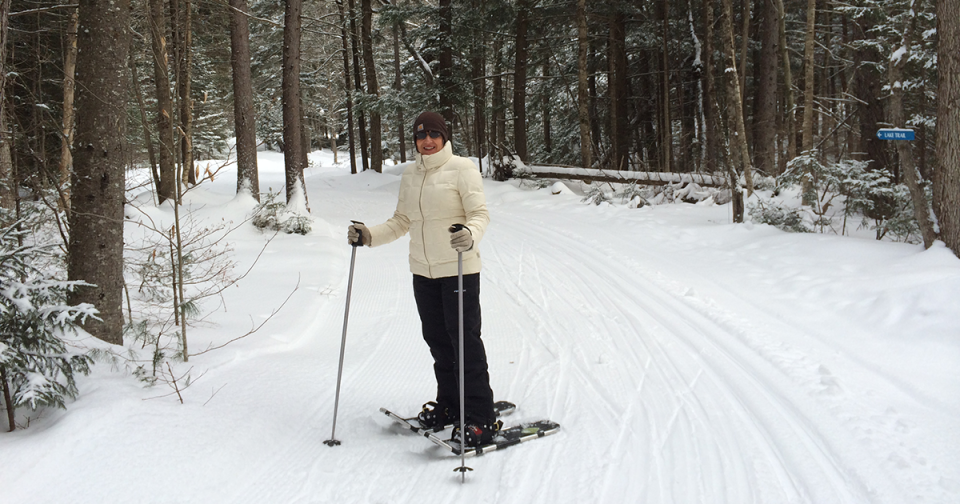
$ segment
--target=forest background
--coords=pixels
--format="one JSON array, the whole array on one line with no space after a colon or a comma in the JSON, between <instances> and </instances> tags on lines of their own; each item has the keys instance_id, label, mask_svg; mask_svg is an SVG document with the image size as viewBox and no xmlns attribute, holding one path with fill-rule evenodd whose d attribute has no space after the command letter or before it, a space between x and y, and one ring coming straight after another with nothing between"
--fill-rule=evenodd
<instances>
[{"instance_id":1,"label":"forest background","mask_svg":"<svg viewBox=\"0 0 960 504\"><path fill-rule=\"evenodd\" d=\"M24 227L26 207L38 203L50 211L62 242L68 306L94 308L102 322L88 326L90 333L111 343L123 343L124 250L123 229L128 170L148 168L157 203L177 202L185 190L216 173L199 171L194 159L220 157L230 145L238 162L237 190L260 200L255 151L262 148L282 150L286 162L286 204L307 209L302 173L310 150L327 146L349 157L353 171L382 170L384 160L407 161L414 146L408 128L419 111L436 109L448 119L456 152L476 157L496 179L510 178L516 165L593 167L607 171L718 174L737 222L744 219L743 195L784 176L799 183L804 206L822 206L828 178L871 186L860 210L878 222L899 223L928 247L938 239L960 254L960 0L901 0L643 0L627 1L545 0L340 0L336 1L84 0L77 4L54 1L1 0L0 5L0 204L5 230ZM169 243L175 319L186 318L190 307L183 294L184 235L179 219L171 231L159 230ZM913 142L880 140L876 133L883 128L913 129Z\"/></svg>"}]
</instances>

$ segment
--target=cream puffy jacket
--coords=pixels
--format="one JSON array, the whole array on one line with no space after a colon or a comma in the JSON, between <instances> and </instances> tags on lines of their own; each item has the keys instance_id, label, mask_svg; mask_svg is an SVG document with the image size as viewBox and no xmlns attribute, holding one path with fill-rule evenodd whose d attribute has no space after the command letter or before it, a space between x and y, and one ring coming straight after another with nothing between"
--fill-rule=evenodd
<instances>
[{"instance_id":1,"label":"cream puffy jacket","mask_svg":"<svg viewBox=\"0 0 960 504\"><path fill-rule=\"evenodd\" d=\"M410 232L409 258L411 273L429 278L449 277L458 275L457 253L450 245L450 225L463 224L471 231L474 247L463 253L463 274L478 273L482 267L478 245L490 220L486 206L481 174L475 165L465 158L453 155L451 143L447 141L439 153L425 156L417 154L416 161L402 173L397 209L392 218L382 224L369 227L371 237L370 246L374 247L392 242Z\"/></svg>"}]
</instances>

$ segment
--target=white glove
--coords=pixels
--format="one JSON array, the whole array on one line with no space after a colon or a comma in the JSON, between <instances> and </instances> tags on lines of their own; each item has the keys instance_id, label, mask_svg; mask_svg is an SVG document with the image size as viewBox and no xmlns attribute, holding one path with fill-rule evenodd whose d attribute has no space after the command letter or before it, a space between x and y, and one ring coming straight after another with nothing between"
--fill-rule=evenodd
<instances>
[{"instance_id":1,"label":"white glove","mask_svg":"<svg viewBox=\"0 0 960 504\"><path fill-rule=\"evenodd\" d=\"M451 237L450 244L452 248L461 253L468 251L473 248L474 242L470 229L460 225L458 230L453 230L457 227L451 227Z\"/></svg>"},{"instance_id":2,"label":"white glove","mask_svg":"<svg viewBox=\"0 0 960 504\"><path fill-rule=\"evenodd\" d=\"M363 223L355 222L349 226L347 235L348 239L348 244L353 245L358 244L362 237L362 245L370 246L371 236L369 230Z\"/></svg>"}]
</instances>

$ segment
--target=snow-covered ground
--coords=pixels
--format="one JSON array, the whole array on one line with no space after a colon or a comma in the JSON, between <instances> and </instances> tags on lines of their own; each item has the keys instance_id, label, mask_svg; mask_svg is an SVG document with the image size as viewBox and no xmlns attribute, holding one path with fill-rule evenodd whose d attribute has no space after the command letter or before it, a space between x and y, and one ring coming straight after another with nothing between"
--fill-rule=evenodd
<instances>
[{"instance_id":1,"label":"snow-covered ground","mask_svg":"<svg viewBox=\"0 0 960 504\"><path fill-rule=\"evenodd\" d=\"M457 458L394 426L378 407L414 414L433 392L430 355L420 338L404 239L378 249L358 249L336 437L343 445L330 448L334 399L350 251L344 232L351 218L377 224L393 214L401 169L352 175L328 153L315 153L305 178L314 222L310 235L277 235L250 274L223 294L224 307L190 330L190 348L196 352L243 335L291 298L258 332L173 367L196 378L179 402L165 384L146 389L126 371L101 364L78 384L82 395L64 411L50 409L32 417L28 428L0 435L0 501L7 503L650 503L960 503L960 261L941 245L925 251L919 246L816 234L787 234L765 225L730 224L729 206L676 204L642 208L584 204L576 194L519 188L516 182L484 182L492 221L481 246L483 328L495 394L519 405L509 422L550 418L564 426L560 434L467 461L474 470L461 485ZM253 203L234 198L235 174L228 169L188 194L187 202L201 218L242 222ZM267 238L249 223L229 236L240 271L252 264ZM282 155L260 153L261 188L283 189ZM155 219L170 219L167 206L145 211Z\"/></svg>"}]
</instances>

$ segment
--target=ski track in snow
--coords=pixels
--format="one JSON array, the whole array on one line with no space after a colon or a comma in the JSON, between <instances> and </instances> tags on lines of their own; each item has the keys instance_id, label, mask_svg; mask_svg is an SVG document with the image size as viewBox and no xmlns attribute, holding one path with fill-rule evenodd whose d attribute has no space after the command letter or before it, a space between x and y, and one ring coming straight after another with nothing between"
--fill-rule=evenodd
<instances>
[{"instance_id":1,"label":"ski track in snow","mask_svg":"<svg viewBox=\"0 0 960 504\"><path fill-rule=\"evenodd\" d=\"M582 336L565 342L582 344L557 357L560 379L576 378L578 387L560 381L559 387L592 392L568 403L554 406L551 411L590 411L582 426L566 424L573 433L594 426L619 434L611 453L601 453L593 468L613 460L646 476L630 480L638 488L623 489L622 480L606 473L613 483L602 488L603 503L618 497L641 495L658 501L681 502L721 501L726 502L873 502L940 501L948 496L935 474L927 481L909 481L912 490L926 489L925 494L903 494L904 483L862 461L885 456L902 468L925 461L909 443L909 427L890 408L867 420L845 410L843 404L854 399L824 364L816 363L799 351L768 338L772 332L797 333L795 329L757 313L766 326L761 334L748 322L696 294L692 287L673 282L639 264L634 258L620 256L605 242L576 233L583 228L566 221L563 227L551 229L544 220L524 222L516 213L498 223L539 246L538 258L523 254L522 247L506 247L485 238L485 250L495 249L494 265L506 264L515 256L521 264L553 265L554 277L537 276L537 281L548 285L543 290L559 293L544 303L531 302L525 314L538 321L535 336L547 346L554 347L552 334L573 333ZM558 324L543 324L542 312L580 313L580 317L563 317ZM490 260L486 262L487 282L493 274ZM609 271L609 264L624 265L621 271ZM703 471L722 467L723 475ZM524 295L517 295L517 305L524 305ZM639 253L643 243L632 244ZM550 303L564 303L559 310Z\"/></svg>"},{"instance_id":2,"label":"ski track in snow","mask_svg":"<svg viewBox=\"0 0 960 504\"><path fill-rule=\"evenodd\" d=\"M225 468L167 484L151 482L144 487L115 485L104 502L355 503L675 503L946 504L960 501L960 485L953 464L960 410L949 397L940 397L877 365L836 339L839 330L859 338L866 329L828 314L817 320L800 319L792 305L817 301L790 296L790 282L829 288L829 278L790 278L807 267L778 268L775 258L761 261L751 271L733 271L753 249L725 250L706 233L660 221L655 211L590 206L488 180L486 184L491 223L481 245L483 330L494 393L519 405L506 424L550 418L563 426L558 434L524 445L468 460L467 484L460 485L459 458L400 428L377 410L381 406L412 416L435 392L429 351L421 339L407 259L408 237L375 249L358 248L336 434L342 446L323 445L330 438L350 252L344 230L352 218L376 225L394 213L399 176L326 173L309 177L314 214L322 217L305 246L338 251L317 268L339 272L320 279L304 277L295 305L265 329L276 346L242 346L210 356L214 366L208 381L230 383L208 407L229 422L234 415L248 419L247 439L219 440L226 433L215 433L197 456ZM13 495L39 502L62 502L69 490L20 488ZM770 286L769 292L752 294L728 286L739 274ZM716 264L691 266L686 260L707 256L696 248L715 248ZM161 456L184 449L160 435L153 446ZM66 462L36 462L37 470L65 472ZM95 474L81 469L65 477L76 485ZM631 230L600 235L595 228L600 220L605 230ZM245 446L257 458L239 458Z\"/></svg>"}]
</instances>

